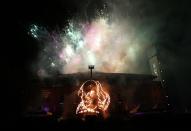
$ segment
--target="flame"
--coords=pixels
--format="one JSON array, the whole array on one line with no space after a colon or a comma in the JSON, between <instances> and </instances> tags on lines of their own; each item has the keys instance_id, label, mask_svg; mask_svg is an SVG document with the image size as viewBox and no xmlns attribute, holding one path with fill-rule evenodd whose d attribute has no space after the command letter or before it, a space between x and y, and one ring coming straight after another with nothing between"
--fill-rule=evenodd
<instances>
[{"instance_id":1,"label":"flame","mask_svg":"<svg viewBox=\"0 0 191 131\"><path fill-rule=\"evenodd\" d=\"M110 98L109 94L104 91L100 82L99 81L91 80L86 80L81 86L78 92L78 96L80 96L81 100L81 101L77 107L76 112L76 114L92 113L95 114L103 113L107 110L110 103Z\"/></svg>"}]
</instances>

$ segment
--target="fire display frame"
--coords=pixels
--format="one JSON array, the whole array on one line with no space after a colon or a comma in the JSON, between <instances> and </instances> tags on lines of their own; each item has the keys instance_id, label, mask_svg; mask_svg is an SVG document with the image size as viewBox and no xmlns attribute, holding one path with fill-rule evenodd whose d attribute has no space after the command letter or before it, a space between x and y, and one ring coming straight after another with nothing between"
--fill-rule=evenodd
<instances>
[{"instance_id":1,"label":"fire display frame","mask_svg":"<svg viewBox=\"0 0 191 131\"><path fill-rule=\"evenodd\" d=\"M143 74L136 74L114 73L109 73L95 72L93 76L93 80L98 80L102 83L107 83L109 86L109 93L111 98L111 102L109 108L108 107L109 116L122 116L132 114L139 112L165 111L166 111L167 107L166 92L164 88L163 88L160 81L156 81L156 76ZM83 82L89 79L89 73L75 73L71 74L59 75L41 80L37 79L34 79L33 91L31 91L31 95L27 98L28 102L26 106L26 112L29 112L28 107L35 107L31 110L34 112L41 108L43 104L46 100L49 106L49 110L53 115L58 116L63 116L67 118L76 118L75 110L79 102L78 97L76 93L82 83ZM50 92L47 100L43 95L43 91L46 91ZM68 110L66 106L71 106Z\"/></svg>"}]
</instances>

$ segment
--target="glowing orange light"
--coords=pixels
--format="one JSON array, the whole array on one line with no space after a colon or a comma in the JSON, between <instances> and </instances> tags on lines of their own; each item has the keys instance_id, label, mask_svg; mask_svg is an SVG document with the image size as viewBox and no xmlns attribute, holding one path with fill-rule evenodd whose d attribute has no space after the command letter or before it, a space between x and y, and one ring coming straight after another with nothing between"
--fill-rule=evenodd
<instances>
[{"instance_id":1,"label":"glowing orange light","mask_svg":"<svg viewBox=\"0 0 191 131\"><path fill-rule=\"evenodd\" d=\"M99 81L92 80L88 80L83 83L78 92L78 96L80 96L81 100L81 101L77 107L76 112L76 114L86 113L90 113L97 114L106 111L110 103L110 98L109 94L104 91L102 87L102 86Z\"/></svg>"}]
</instances>

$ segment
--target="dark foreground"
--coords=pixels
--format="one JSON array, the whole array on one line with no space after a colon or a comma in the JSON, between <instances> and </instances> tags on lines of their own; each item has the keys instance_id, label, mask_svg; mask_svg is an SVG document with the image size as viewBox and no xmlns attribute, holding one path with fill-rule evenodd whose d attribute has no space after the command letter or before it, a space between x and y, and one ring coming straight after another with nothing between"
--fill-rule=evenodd
<instances>
[{"instance_id":1,"label":"dark foreground","mask_svg":"<svg viewBox=\"0 0 191 131\"><path fill-rule=\"evenodd\" d=\"M13 124L12 125L8 125L7 128L24 129L40 129L47 130L45 129L52 130L67 130L65 129L71 130L75 129L79 130L83 130L83 129L87 130L92 129L122 129L154 129L152 130L159 129L187 129L191 129L191 114L189 113L185 114L179 113L180 114L170 113L148 113L146 114L138 114L134 116L130 117L123 117L125 116L117 117L110 117L109 119L105 120L98 119L93 117L88 118L84 121L77 119L65 120L58 122L57 118L49 117L31 117L23 118L17 121L13 122Z\"/></svg>"}]
</instances>

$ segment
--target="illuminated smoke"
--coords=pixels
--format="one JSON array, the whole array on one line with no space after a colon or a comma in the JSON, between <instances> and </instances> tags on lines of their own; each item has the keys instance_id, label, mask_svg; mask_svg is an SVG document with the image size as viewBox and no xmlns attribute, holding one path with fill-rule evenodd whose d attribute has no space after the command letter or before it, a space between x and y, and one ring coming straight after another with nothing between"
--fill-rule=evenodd
<instances>
[{"instance_id":1,"label":"illuminated smoke","mask_svg":"<svg viewBox=\"0 0 191 131\"><path fill-rule=\"evenodd\" d=\"M32 25L30 30L30 34L36 39L46 44L42 49L39 55L39 59L37 63L39 72L43 72L43 73L39 73L42 77L45 74L51 74L55 72L58 72L62 74L67 73L86 72L88 65L96 65L96 71L107 72L111 72L144 73L148 70L145 69L145 62L144 64L146 53L145 48L148 43L152 43L150 34L149 29L145 30L134 23L132 21L129 17L125 18L119 14L118 9L117 12L115 7L109 13L105 14L101 11L102 12L90 21L80 20L81 19L76 20L77 18L69 20L68 26L64 28L60 31L56 31L48 32L45 28L41 28L36 25Z\"/></svg>"}]
</instances>

